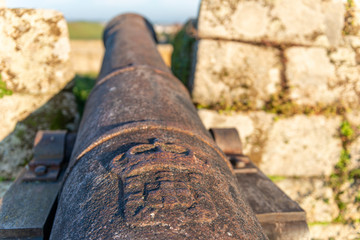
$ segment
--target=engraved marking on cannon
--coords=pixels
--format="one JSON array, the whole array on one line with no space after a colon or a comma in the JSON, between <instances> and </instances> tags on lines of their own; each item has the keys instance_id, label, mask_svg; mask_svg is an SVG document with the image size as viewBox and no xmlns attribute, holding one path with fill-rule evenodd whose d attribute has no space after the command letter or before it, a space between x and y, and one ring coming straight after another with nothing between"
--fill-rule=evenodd
<instances>
[{"instance_id":1,"label":"engraved marking on cannon","mask_svg":"<svg viewBox=\"0 0 360 240\"><path fill-rule=\"evenodd\" d=\"M208 176L204 174L208 168L205 163L197 158L192 151L181 146L156 141L151 144L142 144L132 147L126 152L114 158L112 162L112 170L123 184L123 198L122 203L123 215L127 223L131 226L148 226L168 224L180 225L185 224L190 221L199 222L212 222L218 215L213 202L203 183L208 180Z\"/></svg>"},{"instance_id":2,"label":"engraved marking on cannon","mask_svg":"<svg viewBox=\"0 0 360 240\"><path fill-rule=\"evenodd\" d=\"M82 152L75 157L75 161L71 165L67 175L68 175L81 158L95 148L103 144L107 141L116 137L130 133L136 134L134 132L146 130L148 131L155 130L160 130L162 129L167 131L185 134L190 136L195 137L207 145L219 154L219 155L224 161L228 166L230 171L235 175L231 164L228 160L225 154L218 148L213 146L213 143L206 138L196 135L192 132L174 127L168 127L170 126L165 127L153 122L150 125L147 121L146 123L134 122L135 123L126 124L126 126L122 126L114 129L108 132L101 136L91 144L85 148Z\"/></svg>"}]
</instances>

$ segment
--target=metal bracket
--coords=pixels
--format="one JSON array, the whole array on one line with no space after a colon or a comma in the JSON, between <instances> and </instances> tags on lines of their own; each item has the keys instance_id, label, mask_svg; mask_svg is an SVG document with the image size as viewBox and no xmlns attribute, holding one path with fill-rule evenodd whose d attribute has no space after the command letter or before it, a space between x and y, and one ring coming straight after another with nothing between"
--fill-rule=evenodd
<instances>
[{"instance_id":1,"label":"metal bracket","mask_svg":"<svg viewBox=\"0 0 360 240\"><path fill-rule=\"evenodd\" d=\"M34 158L26 170L25 168L3 197L0 209L0 239L17 239L21 240L38 239L49 239L51 228L55 214L57 202L57 198L63 182L67 163L70 157L76 138L76 133L66 133L66 131L39 131L34 141Z\"/></svg>"},{"instance_id":2,"label":"metal bracket","mask_svg":"<svg viewBox=\"0 0 360 240\"><path fill-rule=\"evenodd\" d=\"M233 166L235 174L238 180L240 190L244 193L245 198L256 215L265 232L270 239L309 239L309 231L306 222L306 215L303 209L297 203L292 200L255 166L249 158L242 153L242 144L238 133L235 128L211 128L210 132L218 145L229 159Z\"/></svg>"},{"instance_id":3,"label":"metal bracket","mask_svg":"<svg viewBox=\"0 0 360 240\"><path fill-rule=\"evenodd\" d=\"M65 151L66 131L38 131L35 138L34 143L34 157L32 161L28 164L28 169L25 173L22 178L23 181L56 181L59 175L64 159Z\"/></svg>"},{"instance_id":4,"label":"metal bracket","mask_svg":"<svg viewBox=\"0 0 360 240\"><path fill-rule=\"evenodd\" d=\"M238 131L234 128L210 128L210 132L214 139L216 143L224 153L225 153L232 165L235 173L255 173L259 170L255 167L247 156L243 154L242 149L242 143Z\"/></svg>"}]
</instances>

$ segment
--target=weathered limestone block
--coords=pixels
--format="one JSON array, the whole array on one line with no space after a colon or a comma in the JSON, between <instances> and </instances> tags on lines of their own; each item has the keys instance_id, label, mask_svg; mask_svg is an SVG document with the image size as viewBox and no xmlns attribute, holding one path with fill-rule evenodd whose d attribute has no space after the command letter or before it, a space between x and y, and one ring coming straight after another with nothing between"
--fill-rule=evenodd
<instances>
[{"instance_id":1,"label":"weathered limestone block","mask_svg":"<svg viewBox=\"0 0 360 240\"><path fill-rule=\"evenodd\" d=\"M70 62L70 46L68 36L67 24L61 13L53 10L13 9L0 9L0 72L2 76L2 80L6 82L8 88L14 92L38 94L51 93L56 93L64 87L74 75Z\"/></svg>"},{"instance_id":2,"label":"weathered limestone block","mask_svg":"<svg viewBox=\"0 0 360 240\"><path fill-rule=\"evenodd\" d=\"M344 32L347 36L348 35L360 36L360 3L358 0L354 0L348 1L348 0L343 2L345 2L345 7L346 11L345 13Z\"/></svg>"},{"instance_id":3,"label":"weathered limestone block","mask_svg":"<svg viewBox=\"0 0 360 240\"><path fill-rule=\"evenodd\" d=\"M50 129L61 129L76 130L73 124L77 116L77 106L74 95L69 92L61 92L48 101L47 103L35 111L22 121L18 123L13 131L0 142L0 177L11 179L15 177L20 173L22 167L31 160L33 143L37 130ZM39 100L42 100L34 97L34 101ZM24 98L28 100L31 98Z\"/></svg>"},{"instance_id":4,"label":"weathered limestone block","mask_svg":"<svg viewBox=\"0 0 360 240\"><path fill-rule=\"evenodd\" d=\"M346 118L349 122L351 124L358 128L360 128L360 109L358 110L353 110L346 113L345 116Z\"/></svg>"},{"instance_id":5,"label":"weathered limestone block","mask_svg":"<svg viewBox=\"0 0 360 240\"><path fill-rule=\"evenodd\" d=\"M355 50L359 49L360 47L360 36L354 36L348 35L350 36L344 36L342 45L349 46L350 46ZM358 58L357 57L357 62L360 62ZM357 51L357 55L359 54Z\"/></svg>"},{"instance_id":6,"label":"weathered limestone block","mask_svg":"<svg viewBox=\"0 0 360 240\"><path fill-rule=\"evenodd\" d=\"M348 148L349 152L350 152L350 161L348 165L348 169L351 171L353 170L360 169L360 137L359 137L353 141Z\"/></svg>"},{"instance_id":7,"label":"weathered limestone block","mask_svg":"<svg viewBox=\"0 0 360 240\"><path fill-rule=\"evenodd\" d=\"M277 93L281 80L281 72L282 66L281 64L280 53L277 49L257 46L237 42L208 40L201 40L197 42L196 60L195 58L194 74L190 82L192 93L193 101L203 105L210 105L218 103L226 103L228 106L234 102L247 102L247 104L252 104L259 108L269 99L271 94Z\"/></svg>"},{"instance_id":8,"label":"weathered limestone block","mask_svg":"<svg viewBox=\"0 0 360 240\"><path fill-rule=\"evenodd\" d=\"M20 94L16 93L10 96L5 96L0 99L0 110L1 108L0 117L1 121L0 136L0 140L4 139L15 127L17 123L22 120L34 111L39 107L46 103L52 96L51 94L36 95L24 94Z\"/></svg>"},{"instance_id":9,"label":"weathered limestone block","mask_svg":"<svg viewBox=\"0 0 360 240\"><path fill-rule=\"evenodd\" d=\"M334 220L339 214L339 210L336 203L334 199L335 195L331 187L326 184L324 180L320 179L284 179L275 182L288 196L298 203L305 211L307 215L307 221L311 223L312 222L330 222Z\"/></svg>"},{"instance_id":10,"label":"weathered limestone block","mask_svg":"<svg viewBox=\"0 0 360 240\"><path fill-rule=\"evenodd\" d=\"M340 240L353 240L360 239L360 233L359 231L360 227L360 223L346 224L335 223L329 224L321 224L321 223L317 225L311 225L309 226L310 234L312 237L312 239L325 240L333 239Z\"/></svg>"},{"instance_id":11,"label":"weathered limestone block","mask_svg":"<svg viewBox=\"0 0 360 240\"><path fill-rule=\"evenodd\" d=\"M337 85L337 80L335 72L335 68L328 57L326 49L320 48L313 48L293 47L285 50L286 66L286 72L285 72L288 83L290 87L290 96L292 100L299 104L307 105L326 104L331 104L339 100L340 96L340 92L339 89L332 89Z\"/></svg>"},{"instance_id":12,"label":"weathered limestone block","mask_svg":"<svg viewBox=\"0 0 360 240\"><path fill-rule=\"evenodd\" d=\"M220 114L216 111L204 109L199 109L198 113L205 127L208 129L215 127L216 128L229 128L233 127L236 128L240 136L242 142L245 147L247 143L247 139L255 132L255 127L253 122L249 115L240 113L229 113L228 115L224 114Z\"/></svg>"},{"instance_id":13,"label":"weathered limestone block","mask_svg":"<svg viewBox=\"0 0 360 240\"><path fill-rule=\"evenodd\" d=\"M359 109L360 105L360 83L359 79L360 73L360 59L359 57L360 49L352 47L350 44L354 45L354 40L352 43L345 40L345 44L335 50L330 52L330 61L335 65L335 71L337 79L336 84L328 86L331 88L337 89L338 92L340 92L340 100L342 104L346 107L355 109Z\"/></svg>"},{"instance_id":14,"label":"weathered limestone block","mask_svg":"<svg viewBox=\"0 0 360 240\"><path fill-rule=\"evenodd\" d=\"M17 9L0 9L0 72L2 79L6 84L6 88L13 92L13 96L6 96L0 99L0 106L2 110L0 114L0 122L2 126L0 133L0 141L13 130L17 122L23 119L36 109L41 106L54 95L62 90L65 86L74 76L70 61L70 47L69 43L67 25L61 13L53 10Z\"/></svg>"},{"instance_id":15,"label":"weathered limestone block","mask_svg":"<svg viewBox=\"0 0 360 240\"><path fill-rule=\"evenodd\" d=\"M344 7L341 0L331 0L327 1L317 0L299 0L295 1L283 0L272 1L266 0L254 0L250 1L242 0L203 0L201 4L198 20L198 34L200 38L213 38L259 42L272 42L278 44L292 44L326 46L336 46L340 42L342 30L344 23Z\"/></svg>"},{"instance_id":16,"label":"weathered limestone block","mask_svg":"<svg viewBox=\"0 0 360 240\"><path fill-rule=\"evenodd\" d=\"M237 113L231 112L227 114L220 114L216 111L202 109L198 111L200 117L207 128L216 127L236 127L243 143L244 153L248 155L260 168L266 175L291 176L315 176L330 175L339 159L342 148L342 144L337 132L341 122L340 116L329 119L322 116L310 116L300 115L284 119L274 120L274 115L263 112Z\"/></svg>"},{"instance_id":17,"label":"weathered limestone block","mask_svg":"<svg viewBox=\"0 0 360 240\"><path fill-rule=\"evenodd\" d=\"M360 180L358 179L354 179L356 180L346 182L346 183L341 186L340 193L341 191L340 197L340 201L344 204L345 208L342 215L345 220L359 222L360 220Z\"/></svg>"},{"instance_id":18,"label":"weathered limestone block","mask_svg":"<svg viewBox=\"0 0 360 240\"><path fill-rule=\"evenodd\" d=\"M262 160L259 166L267 175L294 176L313 176L330 175L339 159L342 148L341 139L336 135L341 121L340 117L326 118L323 116L312 116L298 115L296 116L276 121L270 130L267 139L262 155Z\"/></svg>"},{"instance_id":19,"label":"weathered limestone block","mask_svg":"<svg viewBox=\"0 0 360 240\"><path fill-rule=\"evenodd\" d=\"M303 105L331 105L333 104L355 109L360 107L360 83L358 80L360 73L360 39L356 37L346 37L339 48L331 50L327 50L323 48L314 48L292 47L285 50L286 66L286 78L290 87L290 97L297 103Z\"/></svg>"}]
</instances>

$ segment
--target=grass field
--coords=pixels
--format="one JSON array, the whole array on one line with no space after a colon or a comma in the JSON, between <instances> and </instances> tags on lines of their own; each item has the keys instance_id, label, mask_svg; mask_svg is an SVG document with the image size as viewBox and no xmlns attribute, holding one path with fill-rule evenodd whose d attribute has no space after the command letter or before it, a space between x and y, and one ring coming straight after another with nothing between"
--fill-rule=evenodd
<instances>
[{"instance_id":1,"label":"grass field","mask_svg":"<svg viewBox=\"0 0 360 240\"><path fill-rule=\"evenodd\" d=\"M82 21L78 22L68 22L68 26L70 37L70 39L75 40L98 40L102 39L102 35L104 27L104 25L100 23L96 22L87 22Z\"/></svg>"}]
</instances>

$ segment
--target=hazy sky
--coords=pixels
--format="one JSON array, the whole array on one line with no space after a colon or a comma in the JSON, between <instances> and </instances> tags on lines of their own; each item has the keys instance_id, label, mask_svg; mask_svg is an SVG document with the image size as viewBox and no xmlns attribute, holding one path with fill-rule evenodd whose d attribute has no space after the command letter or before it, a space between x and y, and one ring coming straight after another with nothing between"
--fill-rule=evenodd
<instances>
[{"instance_id":1,"label":"hazy sky","mask_svg":"<svg viewBox=\"0 0 360 240\"><path fill-rule=\"evenodd\" d=\"M36 8L55 9L61 11L65 16L68 21L78 20L107 21L118 14L126 12L134 12L139 13L147 17L151 21L155 23L184 23L188 18L197 16L200 0L6 0L6 6L10 8L22 7L31 8Z\"/></svg>"}]
</instances>

